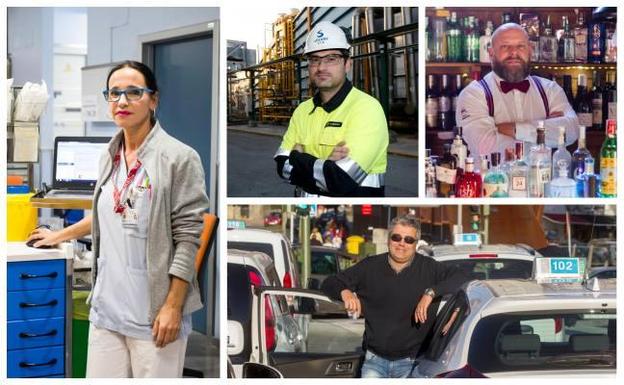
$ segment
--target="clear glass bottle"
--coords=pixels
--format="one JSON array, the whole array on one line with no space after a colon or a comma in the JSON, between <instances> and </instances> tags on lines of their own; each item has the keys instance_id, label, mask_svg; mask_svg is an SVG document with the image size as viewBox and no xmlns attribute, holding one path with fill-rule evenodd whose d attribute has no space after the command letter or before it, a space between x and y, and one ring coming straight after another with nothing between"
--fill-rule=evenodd
<instances>
[{"instance_id":1,"label":"clear glass bottle","mask_svg":"<svg viewBox=\"0 0 624 385\"><path fill-rule=\"evenodd\" d=\"M432 45L431 33L430 28L429 17L425 15L425 39L426 43L425 58L426 62L427 62L431 61Z\"/></svg>"},{"instance_id":2,"label":"clear glass bottle","mask_svg":"<svg viewBox=\"0 0 624 385\"><path fill-rule=\"evenodd\" d=\"M436 82L436 74L428 74L427 77L426 100L426 129L437 129L438 125L439 95Z\"/></svg>"},{"instance_id":3,"label":"clear glass bottle","mask_svg":"<svg viewBox=\"0 0 624 385\"><path fill-rule=\"evenodd\" d=\"M572 157L566 148L565 143L565 127L559 127L559 131L558 144L557 150L553 154L552 159L552 163L553 167L551 175L557 175L558 166L561 161L565 161L569 167L572 163ZM567 176L570 176L570 170L568 170Z\"/></svg>"},{"instance_id":4,"label":"clear glass bottle","mask_svg":"<svg viewBox=\"0 0 624 385\"><path fill-rule=\"evenodd\" d=\"M584 172L580 174L575 178L577 185L577 197L600 197L600 175L595 174L594 169L594 159L590 156L584 159Z\"/></svg>"},{"instance_id":5,"label":"clear glass bottle","mask_svg":"<svg viewBox=\"0 0 624 385\"><path fill-rule=\"evenodd\" d=\"M504 158L500 166L501 171L504 172L509 178L509 176L512 166L515 162L515 148L513 147L509 147L504 150Z\"/></svg>"},{"instance_id":6,"label":"clear glass bottle","mask_svg":"<svg viewBox=\"0 0 624 385\"><path fill-rule=\"evenodd\" d=\"M468 28L465 32L465 45L464 56L466 62L479 62L479 34L475 22L475 16L469 16L468 21Z\"/></svg>"},{"instance_id":7,"label":"clear glass bottle","mask_svg":"<svg viewBox=\"0 0 624 385\"><path fill-rule=\"evenodd\" d=\"M452 99L451 108L453 113L453 117L455 117L455 112L457 108L457 99L463 88L462 74L455 74L454 77L454 91Z\"/></svg>"},{"instance_id":8,"label":"clear glass bottle","mask_svg":"<svg viewBox=\"0 0 624 385\"><path fill-rule=\"evenodd\" d=\"M482 191L482 181L481 176L474 171L474 161L472 157L467 157L465 163L465 170L458 180L456 190L456 197L463 198L474 198L481 197Z\"/></svg>"},{"instance_id":9,"label":"clear glass bottle","mask_svg":"<svg viewBox=\"0 0 624 385\"><path fill-rule=\"evenodd\" d=\"M575 178L584 172L585 163L585 159L591 158L591 154L586 147L586 128L583 126L579 126L579 132L578 147L572 155L572 160L571 177Z\"/></svg>"},{"instance_id":10,"label":"clear glass bottle","mask_svg":"<svg viewBox=\"0 0 624 385\"><path fill-rule=\"evenodd\" d=\"M447 18L449 13L448 10L442 9L437 9L436 14L432 22L432 60L438 62L443 62L447 61L448 55L448 50L446 34L447 34Z\"/></svg>"},{"instance_id":11,"label":"clear glass bottle","mask_svg":"<svg viewBox=\"0 0 624 385\"><path fill-rule=\"evenodd\" d=\"M569 165L565 160L559 160L557 164L558 172L558 177L554 179L550 182L549 191L549 197L560 198L572 198L577 196L577 187L576 182L572 179L568 177L568 173Z\"/></svg>"},{"instance_id":12,"label":"clear glass bottle","mask_svg":"<svg viewBox=\"0 0 624 385\"><path fill-rule=\"evenodd\" d=\"M441 83L440 92L438 98L438 115L437 119L438 125L439 130L446 131L452 130L453 126L451 108L451 103L452 93L450 88L449 75L447 74L441 74Z\"/></svg>"},{"instance_id":13,"label":"clear glass bottle","mask_svg":"<svg viewBox=\"0 0 624 385\"><path fill-rule=\"evenodd\" d=\"M616 127L616 121L609 119L606 123L606 137L601 148L600 157L600 164L601 186L600 193L601 197L613 198L617 196L617 150Z\"/></svg>"},{"instance_id":14,"label":"clear glass bottle","mask_svg":"<svg viewBox=\"0 0 624 385\"><path fill-rule=\"evenodd\" d=\"M515 144L515 156L516 160L513 164L509 173L509 197L528 197L528 182L529 166L524 159L524 142L518 140Z\"/></svg>"},{"instance_id":15,"label":"clear glass bottle","mask_svg":"<svg viewBox=\"0 0 624 385\"><path fill-rule=\"evenodd\" d=\"M500 165L501 156L499 152L496 152L491 154L490 160L492 165L490 169L483 179L483 184L484 196L493 198L500 197L508 197L508 186L509 184L507 175L501 170Z\"/></svg>"},{"instance_id":16,"label":"clear glass bottle","mask_svg":"<svg viewBox=\"0 0 624 385\"><path fill-rule=\"evenodd\" d=\"M603 62L606 63L616 63L617 59L617 50L616 27L616 23L612 21L606 21L605 24L605 50Z\"/></svg>"},{"instance_id":17,"label":"clear glass bottle","mask_svg":"<svg viewBox=\"0 0 624 385\"><path fill-rule=\"evenodd\" d=\"M539 120L537 131L537 145L531 148L528 159L529 159L529 197L544 197L546 193L546 185L550 182L551 176L551 149L545 145L545 139L544 122Z\"/></svg>"},{"instance_id":18,"label":"clear glass bottle","mask_svg":"<svg viewBox=\"0 0 624 385\"><path fill-rule=\"evenodd\" d=\"M577 9L574 10L577 15L577 23L573 30L573 33L575 41L575 63L587 63L588 39L588 29L585 23L584 13L581 12Z\"/></svg>"},{"instance_id":19,"label":"clear glass bottle","mask_svg":"<svg viewBox=\"0 0 624 385\"><path fill-rule=\"evenodd\" d=\"M575 63L575 40L573 35L570 29L569 20L567 16L562 16L562 22L564 31L560 39L561 53L560 62L569 63Z\"/></svg>"},{"instance_id":20,"label":"clear glass bottle","mask_svg":"<svg viewBox=\"0 0 624 385\"><path fill-rule=\"evenodd\" d=\"M482 63L490 63L490 58L488 49L491 45L491 36L494 29L492 21L488 20L485 27L484 34L479 39L479 61Z\"/></svg>"},{"instance_id":21,"label":"clear glass bottle","mask_svg":"<svg viewBox=\"0 0 624 385\"><path fill-rule=\"evenodd\" d=\"M461 171L465 170L465 166L467 155L467 147L464 143L462 136L462 127L457 127L457 133L452 143L451 150L451 154L457 158L457 166Z\"/></svg>"},{"instance_id":22,"label":"clear glass bottle","mask_svg":"<svg viewBox=\"0 0 624 385\"><path fill-rule=\"evenodd\" d=\"M550 15L548 15L546 23L544 26L544 33L541 35L539 40L540 44L540 61L546 63L557 63L557 51L558 45L556 36L553 35L552 28L550 20Z\"/></svg>"}]
</instances>

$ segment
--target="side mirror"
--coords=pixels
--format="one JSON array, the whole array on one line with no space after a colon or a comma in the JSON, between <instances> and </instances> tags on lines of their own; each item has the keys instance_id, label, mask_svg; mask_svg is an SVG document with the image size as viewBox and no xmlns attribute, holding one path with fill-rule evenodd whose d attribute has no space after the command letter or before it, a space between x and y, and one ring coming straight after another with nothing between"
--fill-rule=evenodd
<instances>
[{"instance_id":1,"label":"side mirror","mask_svg":"<svg viewBox=\"0 0 624 385\"><path fill-rule=\"evenodd\" d=\"M228 320L227 350L227 355L235 355L239 354L243 351L245 342L244 339L244 334L243 327L241 323L236 321Z\"/></svg>"},{"instance_id":2,"label":"side mirror","mask_svg":"<svg viewBox=\"0 0 624 385\"><path fill-rule=\"evenodd\" d=\"M283 378L283 375L279 371L272 367L258 363L248 362L243 364L242 371L242 378Z\"/></svg>"}]
</instances>

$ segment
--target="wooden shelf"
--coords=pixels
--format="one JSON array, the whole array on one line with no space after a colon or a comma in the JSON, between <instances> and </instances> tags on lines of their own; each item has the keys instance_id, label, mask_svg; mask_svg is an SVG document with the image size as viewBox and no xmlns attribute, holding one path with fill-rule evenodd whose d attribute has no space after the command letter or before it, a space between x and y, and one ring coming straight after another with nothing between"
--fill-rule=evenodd
<instances>
[{"instance_id":1,"label":"wooden shelf","mask_svg":"<svg viewBox=\"0 0 624 385\"><path fill-rule=\"evenodd\" d=\"M30 202L31 202L33 207L38 208L63 209L74 209L91 210L93 202L91 197L85 199L75 198L31 198Z\"/></svg>"}]
</instances>

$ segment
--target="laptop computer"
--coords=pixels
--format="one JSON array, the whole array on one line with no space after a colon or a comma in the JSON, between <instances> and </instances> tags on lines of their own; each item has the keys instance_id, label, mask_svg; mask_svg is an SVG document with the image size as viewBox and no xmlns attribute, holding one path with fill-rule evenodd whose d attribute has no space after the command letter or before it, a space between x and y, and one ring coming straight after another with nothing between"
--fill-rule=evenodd
<instances>
[{"instance_id":1,"label":"laptop computer","mask_svg":"<svg viewBox=\"0 0 624 385\"><path fill-rule=\"evenodd\" d=\"M52 190L48 191L45 196L52 198L59 198L63 197L72 198L86 198L93 194L94 188L97 180L99 160L101 155L107 148L111 137L74 137L60 136L55 138L54 153L53 178Z\"/></svg>"}]
</instances>

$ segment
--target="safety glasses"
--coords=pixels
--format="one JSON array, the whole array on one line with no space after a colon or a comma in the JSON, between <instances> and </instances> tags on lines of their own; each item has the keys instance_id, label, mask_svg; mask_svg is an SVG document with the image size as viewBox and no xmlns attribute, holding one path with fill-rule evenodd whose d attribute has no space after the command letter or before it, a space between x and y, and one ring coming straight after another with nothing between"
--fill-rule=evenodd
<instances>
[{"instance_id":1,"label":"safety glasses","mask_svg":"<svg viewBox=\"0 0 624 385\"><path fill-rule=\"evenodd\" d=\"M401 235L397 234L392 234L390 237L390 239L394 242L398 243L402 241L402 240L407 244L413 244L416 242L416 238L409 236L402 237Z\"/></svg>"},{"instance_id":2,"label":"safety glasses","mask_svg":"<svg viewBox=\"0 0 624 385\"><path fill-rule=\"evenodd\" d=\"M121 89L115 88L103 90L103 94L105 99L109 102L115 102L119 101L122 95L125 95L128 101L135 101L140 100L143 96L145 92L149 93L153 93L154 91L148 88L136 87L132 86L125 89Z\"/></svg>"}]
</instances>

